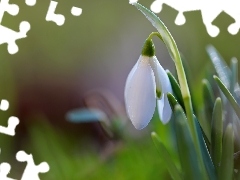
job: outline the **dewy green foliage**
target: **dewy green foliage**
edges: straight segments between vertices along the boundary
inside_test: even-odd
[[[193,141],[190,135],[190,131],[188,126],[186,117],[180,105],[176,105],[174,109],[174,124],[176,135],[177,145],[182,169],[184,173],[184,179],[200,179],[198,180],[204,179],[204,175],[201,173],[198,161],[197,154],[195,150]]]
[[[205,166],[208,174],[209,179],[213,180],[217,179],[215,168],[212,161],[209,151],[208,151],[206,143],[205,143],[201,128],[199,123],[196,117],[194,116],[195,123],[197,131],[200,144],[202,155],[204,163]]]
[[[157,134],[154,132],[152,132],[152,138],[157,149],[158,149],[159,153],[161,153],[163,158],[164,158],[164,162],[166,163],[166,166],[169,171],[172,178],[176,180],[180,180],[182,179],[181,175],[175,165],[171,158],[169,153],[168,152],[168,151],[164,145],[161,141]]]
[[[174,94],[178,102],[182,107],[184,110],[185,112],[185,109],[183,99],[181,94],[181,90],[179,85],[177,81],[170,71],[167,70],[167,74],[171,84]]]
[[[204,109],[205,117],[201,123],[201,125],[205,134],[208,140],[210,144],[211,141],[211,136],[210,132],[211,128],[212,115],[214,104],[214,97],[212,89],[210,84],[208,80],[206,79],[205,78],[202,82],[203,90],[203,95]]]
[[[222,180],[232,179],[233,177],[233,157],[234,147],[233,145],[234,137],[232,124],[229,124],[226,129],[224,134],[223,141],[223,145],[222,158],[219,173],[219,179]]]
[[[230,85],[229,78],[231,75],[231,73],[229,68],[226,64],[222,57],[221,56],[213,46],[209,45],[208,47],[207,45],[207,52],[220,78],[223,82],[229,89]]]
[[[222,107],[222,103],[220,98],[217,98],[214,105],[212,121],[211,128],[211,151],[212,159],[216,169],[217,173],[219,173],[219,169],[221,162],[222,153],[222,149],[223,125],[223,116]]]
[[[221,90],[229,101],[234,109],[239,119],[240,119],[240,107],[237,102],[234,98],[233,96],[227,88],[220,79],[216,76],[214,76],[214,78],[218,85]]]
[[[227,112],[229,120],[224,115],[226,111],[224,108],[230,108],[227,106],[228,100],[238,116],[237,120],[239,124],[240,116],[240,107],[238,103],[240,100],[240,95],[238,81],[238,67],[237,69],[238,61],[234,58],[231,62],[231,68],[228,67],[223,59],[213,46],[208,46],[207,51],[217,73],[220,78],[213,76],[222,93],[220,98],[216,98],[212,86],[207,79],[202,80],[203,94],[203,105],[204,119],[199,122],[193,112],[191,99],[185,73],[182,64],[181,58],[174,40],[167,28],[159,18],[152,12],[138,3],[133,3],[134,6],[143,13],[146,17],[158,31],[160,38],[166,46],[172,59],[174,60],[180,84],[169,71],[167,73],[174,93],[168,93],[167,97],[174,114],[172,118],[175,133],[174,133],[177,146],[177,152],[179,156],[180,168],[176,168],[175,162],[173,157],[165,157],[170,154],[165,147],[156,133],[152,133],[152,137],[155,144],[166,164],[166,166],[173,179],[208,179],[215,180],[219,179],[226,180],[240,177],[240,170],[237,166],[234,173],[234,144],[239,144],[238,139],[234,137],[240,129],[240,126],[236,126],[236,116],[232,115],[235,112],[231,111]],[[234,121],[230,119],[235,117]],[[240,150],[236,149],[239,153]]]

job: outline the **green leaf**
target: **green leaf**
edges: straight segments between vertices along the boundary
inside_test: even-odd
[[[173,92],[177,100],[184,110],[185,110],[184,105],[183,99],[181,93],[180,87],[177,81],[170,71],[168,70],[166,70],[167,74],[171,84]]]
[[[236,101],[230,92],[220,79],[216,76],[214,76],[214,78],[217,83],[219,87],[230,103],[235,111],[239,119],[240,119],[240,108]]]
[[[214,104],[214,97],[212,89],[210,83],[209,84],[208,80],[204,79],[202,82],[203,92],[203,97],[204,107],[205,119],[204,117],[201,123],[202,128],[203,128],[206,135],[210,143],[211,141],[211,127],[212,115]]]
[[[175,106],[180,104],[178,102],[176,99],[171,93],[167,93],[167,97],[172,110],[173,112],[175,107]]]
[[[176,135],[177,144],[181,165],[182,169],[184,173],[184,179],[206,179],[203,177],[205,177],[201,171],[199,164],[199,158],[196,151],[193,141],[191,137],[189,128],[188,126],[186,117],[180,105],[176,105],[175,107],[174,114],[174,124]]]
[[[229,68],[225,62],[225,61],[218,52],[212,45],[208,45],[206,49],[207,49],[208,54],[213,64],[218,75],[223,83],[229,88],[230,86],[230,80],[231,72]]]
[[[232,74],[231,78],[230,91],[235,99],[236,99],[237,103],[240,104],[240,90],[239,90],[240,88],[238,82],[238,60],[236,58],[232,58],[231,61],[230,67],[231,67]]]
[[[210,155],[205,142],[204,140],[202,131],[198,121],[196,117],[194,115],[195,119],[195,123],[196,127],[199,140],[200,144],[200,146],[202,154],[204,164],[208,174],[209,179],[214,180],[218,179],[217,178],[215,169]]]
[[[168,152],[166,148],[161,141],[158,135],[154,132],[153,131],[151,135],[155,145],[157,149],[161,155],[161,159],[162,157],[164,161],[167,168],[169,172],[169,173],[174,180],[182,180],[181,175],[175,165],[171,158],[169,153]]]
[[[198,121],[194,115],[195,124],[198,136],[199,141],[202,154],[204,164],[208,174],[208,177],[212,180],[216,179],[216,174],[215,169],[212,162],[209,152],[208,152],[206,144],[203,138],[203,136],[200,125],[199,125]],[[167,96],[171,107],[174,112],[174,108],[177,104],[179,106],[178,102],[177,101],[174,96],[170,93],[168,93]]]
[[[234,90],[238,82],[238,60],[236,58],[232,58],[231,60],[231,64],[230,64],[232,75],[231,73],[232,77],[231,75],[230,91],[233,95],[234,94]]]
[[[233,172],[234,174],[233,167],[234,169],[233,165],[234,161],[233,162],[234,154],[234,138],[233,127],[231,123],[226,127],[226,128],[223,139],[223,148],[221,164],[219,174],[219,179],[222,180],[229,180],[233,178]]]
[[[211,149],[212,159],[217,172],[218,174],[221,161],[222,153],[222,146],[223,128],[223,116],[222,107],[222,103],[220,98],[217,98],[214,105],[212,121],[211,132]]]
[[[205,78],[202,82],[203,90],[203,96],[204,100],[205,112],[207,115],[208,118],[209,116],[211,120],[212,115],[212,111],[214,106],[214,97],[212,88],[208,80],[206,79]],[[210,120],[209,120],[210,122],[212,121]]]

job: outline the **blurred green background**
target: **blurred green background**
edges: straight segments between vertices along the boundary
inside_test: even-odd
[[[129,120],[123,130],[123,135],[119,138],[114,140],[97,131],[99,124],[95,123],[73,124],[66,121],[65,114],[70,110],[83,107],[85,94],[92,90],[101,88],[109,91],[114,94],[120,103],[124,105],[123,96],[125,81],[128,74],[139,57],[144,40],[155,30],[142,14],[129,4],[127,0],[122,1],[110,0],[68,1],[58,0],[59,3],[55,12],[62,14],[66,17],[64,26],[58,26],[53,22],[47,22],[45,19],[50,1],[42,1],[38,0],[36,6],[28,7],[23,1],[9,0],[20,6],[20,13],[15,17],[5,13],[2,24],[18,32],[20,21],[26,20],[32,25],[27,38],[18,40],[19,52],[13,55],[8,53],[6,44],[0,46],[0,99],[7,99],[10,103],[10,109],[5,112],[0,112],[1,124],[6,126],[8,117],[13,115],[20,118],[20,123],[16,130],[15,138],[2,135],[0,137],[1,149],[0,162],[6,161],[12,163],[12,169],[9,177],[19,178],[26,164],[16,162],[14,157],[17,151],[21,149],[33,154],[36,164],[46,161],[50,164],[50,172],[40,175],[41,179],[64,179],[163,179],[170,178],[161,159],[150,137],[150,131],[158,131],[167,147],[175,149],[170,137],[171,125],[163,126],[156,116],[147,128],[141,131],[135,130]],[[238,45],[240,38],[240,33],[234,36],[227,32],[227,26],[235,21],[225,13],[221,13],[213,23],[220,28],[220,33],[215,39],[209,36],[202,21],[201,12],[197,11],[184,13],[187,22],[182,26],[178,26],[173,23],[178,12],[167,5],[163,5],[163,9],[159,16],[171,32],[180,50],[186,58],[191,75],[190,79],[193,90],[197,92],[194,97],[196,102],[201,103],[201,80],[205,75],[205,70],[211,67],[205,48],[208,44],[212,44],[228,62],[232,57],[240,57]],[[156,54],[163,67],[174,72],[174,65],[163,43],[156,38],[154,40],[156,47]],[[72,16],[70,12],[72,6],[80,7],[83,11],[81,16],[77,17]],[[138,2],[149,8],[153,1],[147,0],[142,0]],[[123,111],[122,118],[126,115]]]

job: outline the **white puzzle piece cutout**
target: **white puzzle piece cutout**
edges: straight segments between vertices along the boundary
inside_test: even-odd
[[[59,14],[55,14],[55,10],[57,6],[58,2],[54,1],[51,1],[49,7],[46,17],[46,21],[51,21],[55,22],[58,26],[62,26],[63,25],[65,21],[65,17],[63,15]]]
[[[19,123],[20,122],[18,118],[14,116],[11,116],[8,120],[8,127],[4,127],[0,125],[0,133],[5,134],[10,136],[14,136],[15,134],[15,129],[16,127]],[[9,102],[7,100],[3,99],[2,101],[1,99],[0,110],[6,111],[9,107]]]
[[[82,13],[82,9],[77,7],[75,7],[73,6],[71,10],[71,14],[74,16],[80,16]]]
[[[4,162],[0,164],[0,179],[3,180],[16,180],[8,177],[7,177],[10,172],[11,168],[11,165],[8,163]]]
[[[25,0],[25,3],[29,6],[34,6],[36,4],[36,0]]]
[[[10,136],[14,136],[15,134],[15,129],[16,127],[19,123],[19,119],[16,117],[13,116],[9,118],[8,121],[8,127],[6,127],[0,126],[0,133],[5,134]]]
[[[39,173],[44,173],[48,172],[50,168],[47,162],[43,162],[38,165],[35,165],[32,154],[28,154],[24,151],[19,151],[16,155],[16,159],[20,162],[27,162],[27,164],[23,174],[21,180],[40,180],[39,175]]]
[[[9,102],[7,101],[8,100],[2,99],[0,105],[0,110],[4,111],[8,110],[9,106]]]
[[[228,32],[233,35],[237,34],[240,28],[240,10],[239,12],[240,5],[240,1],[238,0],[228,0],[230,1],[222,0],[169,0],[155,0],[151,5],[151,7],[150,7],[153,12],[158,13],[162,10],[162,5],[165,4],[169,6],[178,11],[178,14],[175,20],[175,24],[179,25],[183,25],[186,21],[185,16],[182,14],[185,12],[200,10],[202,15],[203,22],[209,35],[213,37],[216,37],[219,33],[220,31],[218,27],[212,24],[212,23],[217,17],[221,12],[225,12],[227,14],[235,20],[235,23],[230,24],[228,27]],[[136,0],[132,0],[129,2],[133,1],[136,2]]]
[[[0,45],[6,43],[8,44],[8,51],[10,54],[14,54],[18,52],[18,46],[17,46],[15,41],[19,39],[25,38],[27,37],[27,33],[30,29],[30,25],[28,22],[24,21],[21,22],[19,26],[19,32],[14,31],[2,25],[1,24],[5,12],[7,12],[13,16],[17,15],[19,12],[19,8],[17,5],[13,4],[9,4],[9,0],[1,0],[0,3]]]

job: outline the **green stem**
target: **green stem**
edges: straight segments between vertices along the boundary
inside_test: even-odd
[[[148,37],[147,39],[149,40],[153,38],[154,35],[158,37],[164,42],[162,36],[161,37],[160,33],[156,32],[152,32]]]

